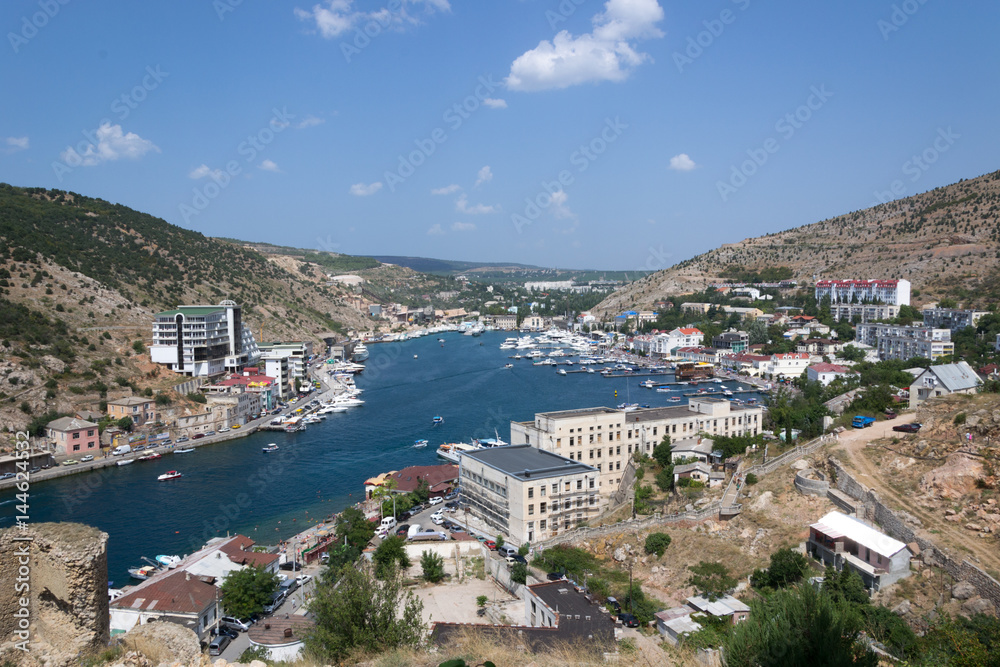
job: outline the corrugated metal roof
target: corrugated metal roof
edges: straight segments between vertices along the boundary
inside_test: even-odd
[[[871,527],[857,519],[835,511],[822,517],[818,522],[811,525],[811,527],[824,534],[834,537],[842,536],[887,558],[894,555],[903,549],[907,548],[905,544]]]
[[[934,374],[945,388],[952,392],[970,389],[979,385],[982,381],[969,364],[963,361],[957,363],[934,366],[930,367],[927,371]]]

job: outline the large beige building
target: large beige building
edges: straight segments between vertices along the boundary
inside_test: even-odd
[[[645,408],[629,411],[601,407],[536,414],[534,422],[511,422],[511,444],[527,444],[595,467],[600,475],[598,486],[603,502],[619,489],[623,473],[632,455],[637,451],[649,455],[666,434],[675,442],[702,433],[712,436],[724,436],[760,433],[762,428],[762,408],[755,406],[736,406],[726,399],[710,398],[690,398],[689,404],[675,407]]]
[[[460,496],[469,513],[480,521],[504,535],[506,540],[515,545],[546,540],[562,531],[576,527],[599,513],[601,505],[598,486],[598,472],[596,468],[553,453],[525,445],[514,445],[465,452],[460,458]]]

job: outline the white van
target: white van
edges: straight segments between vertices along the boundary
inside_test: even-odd
[[[397,523],[396,518],[391,516],[389,517],[384,517],[380,524],[380,529],[385,529],[386,532],[391,531],[396,527]]]
[[[412,524],[408,530],[407,539],[412,539],[416,535],[422,531],[422,527],[418,524]]]
[[[118,446],[113,450],[112,455],[117,456],[127,454],[131,452],[131,446],[126,444],[127,445],[122,445]]]

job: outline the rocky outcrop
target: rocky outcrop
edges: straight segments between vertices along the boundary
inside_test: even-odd
[[[153,665],[168,663],[188,666],[199,664],[203,657],[198,636],[191,630],[175,623],[155,621],[133,627],[121,640],[127,652],[138,653]]]
[[[93,527],[70,523],[31,523],[24,529],[12,528],[0,532],[0,595],[0,642],[0,661],[10,660],[16,663],[42,661],[49,667],[75,664],[78,655],[105,647],[110,639],[106,547],[108,535]],[[23,630],[21,608],[27,609],[27,621],[31,652],[27,654],[13,646],[20,637],[15,633]]]

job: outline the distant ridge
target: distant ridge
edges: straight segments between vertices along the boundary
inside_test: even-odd
[[[499,269],[544,270],[544,267],[515,263],[504,263],[474,262],[403,256],[396,256],[374,255],[374,259],[380,262],[401,266],[425,273],[452,273],[484,269],[495,270]]]
[[[665,296],[697,292],[730,276],[781,268],[801,284],[812,284],[814,276],[827,279],[906,278],[921,294],[917,302],[948,296],[961,298],[968,306],[985,307],[997,293],[996,285],[1000,284],[1000,171],[862,210],[788,230],[729,243],[648,276],[614,292],[593,310],[603,315],[614,314],[630,308],[649,308]]]

